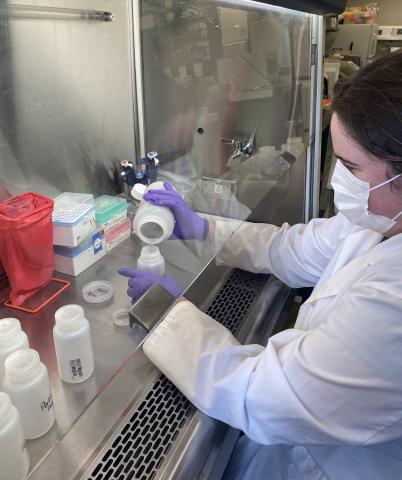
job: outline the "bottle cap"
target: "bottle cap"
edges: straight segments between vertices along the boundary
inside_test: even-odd
[[[121,327],[125,327],[129,325],[130,324],[129,317],[129,310],[124,308],[122,308],[113,313],[113,323],[117,326]]]
[[[145,184],[137,183],[132,187],[131,194],[133,198],[139,201],[141,201],[145,192],[146,188]]]
[[[105,302],[109,300],[113,297],[114,291],[113,285],[107,281],[94,281],[85,285],[82,290],[82,293],[84,300],[90,303],[100,303]]]

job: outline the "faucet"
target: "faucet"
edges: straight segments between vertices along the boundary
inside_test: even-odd
[[[254,150],[254,146],[255,130],[254,131],[248,140],[245,140],[226,138],[223,137],[219,138],[220,143],[232,145],[233,149],[233,153],[229,158],[227,162],[228,167],[232,166],[232,161],[239,157],[243,158],[247,158],[252,155]]]

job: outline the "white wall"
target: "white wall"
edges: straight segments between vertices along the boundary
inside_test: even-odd
[[[0,100],[0,181],[13,195],[25,191],[35,191],[53,197],[61,191],[86,192],[101,194],[114,194],[119,192],[119,161],[123,159],[134,160],[133,113],[131,74],[131,20],[129,16],[130,0],[47,0],[43,5],[111,11],[117,16],[113,22],[104,22],[77,20],[11,18],[0,22],[0,82],[2,86]],[[36,4],[36,0],[24,0],[23,4]]]

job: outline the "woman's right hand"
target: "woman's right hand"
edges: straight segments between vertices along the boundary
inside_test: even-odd
[[[149,190],[144,196],[144,200],[148,201],[154,205],[168,207],[172,212],[176,221],[173,233],[174,237],[185,240],[190,239],[204,240],[207,236],[209,227],[208,221],[194,212],[190,206],[173,187],[170,183],[165,182],[164,186],[166,190]]]

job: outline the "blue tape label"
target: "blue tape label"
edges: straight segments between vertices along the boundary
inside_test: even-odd
[[[104,232],[100,231],[98,232],[92,236],[92,240],[93,244],[94,252],[95,255],[101,251],[102,251],[102,243],[103,233]]]

